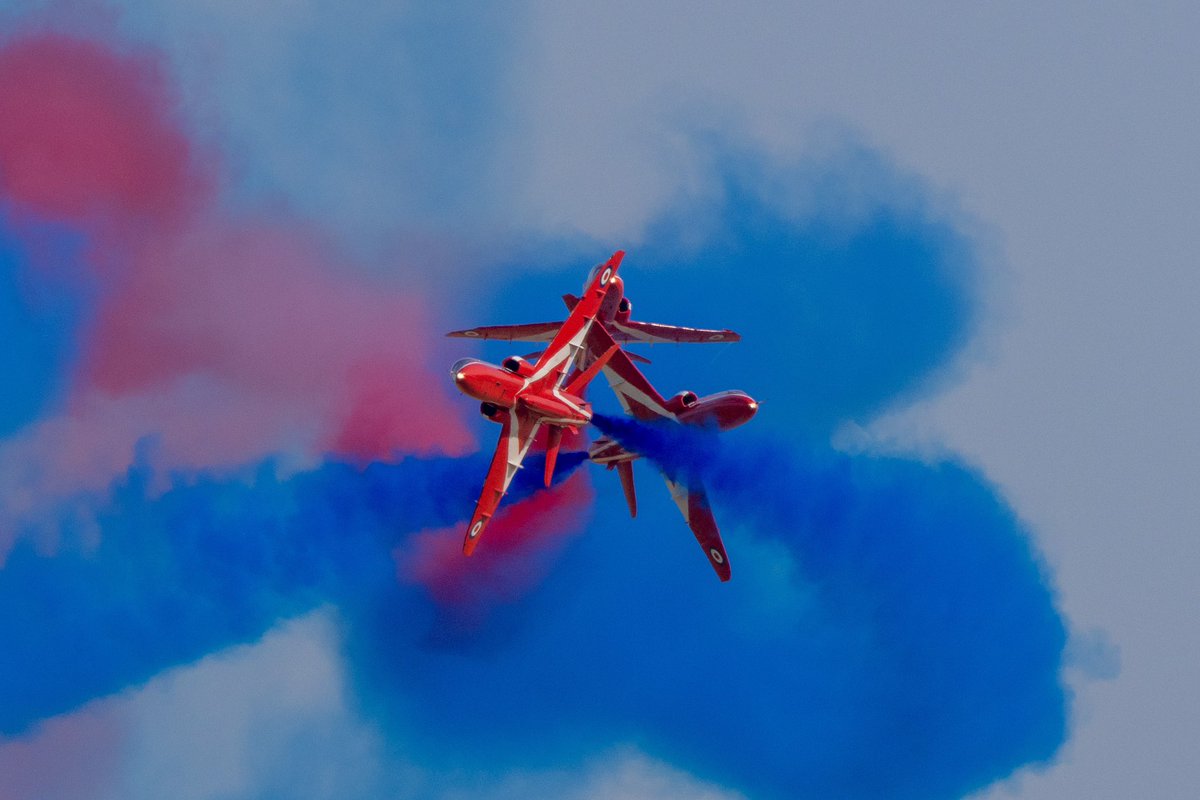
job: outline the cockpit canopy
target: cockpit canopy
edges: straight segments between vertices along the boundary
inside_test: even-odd
[[[606,265],[602,263],[593,267],[588,274],[583,285],[582,289],[585,293],[591,285],[597,275]]]

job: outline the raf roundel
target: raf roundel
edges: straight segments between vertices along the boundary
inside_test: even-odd
[[[709,553],[713,561],[718,564],[724,564],[724,557],[718,549],[714,547],[710,549]]]
[[[600,283],[602,286],[607,284],[611,277],[612,273],[612,268],[606,268],[602,274],[600,279]]]
[[[469,535],[470,538],[476,538],[479,534],[484,524],[482,520],[475,523],[470,530]]]

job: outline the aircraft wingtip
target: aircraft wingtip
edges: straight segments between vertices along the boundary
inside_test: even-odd
[[[473,553],[478,543],[479,538],[487,519],[481,519],[474,522],[466,534],[463,545],[463,552],[465,556],[471,556]]]

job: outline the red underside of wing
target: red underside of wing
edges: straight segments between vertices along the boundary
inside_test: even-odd
[[[505,492],[504,486],[507,462],[507,442],[510,432],[511,418],[505,420],[497,447],[486,477],[482,491],[466,533],[463,546],[463,553],[470,556],[476,547],[488,523],[495,512]]]
[[[691,487],[688,494],[688,524],[722,582],[731,579],[729,560],[707,497],[703,489],[698,487]]]

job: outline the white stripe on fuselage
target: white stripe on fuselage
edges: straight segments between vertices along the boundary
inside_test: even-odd
[[[529,431],[522,445],[521,428],[522,415],[515,408],[512,413],[512,422],[507,442],[505,481],[502,488],[502,492],[506,492],[514,476],[521,466],[523,459],[529,450],[541,421],[535,417],[531,419]]]
[[[602,370],[626,413],[633,415],[629,403],[630,398],[663,418],[678,421],[677,415],[668,410],[665,406],[644,392],[622,376],[613,367],[605,366]]]
[[[526,378],[521,389],[517,393],[517,398],[533,384],[540,381],[556,370],[561,369],[551,389],[551,394],[576,413],[584,420],[589,419],[590,415],[584,409],[563,393],[561,385],[569,371],[565,365],[574,360],[581,351],[594,318],[588,317],[584,321],[580,331],[564,344],[560,350],[552,355],[530,376]],[[562,420],[568,423],[576,422],[580,420]]]

